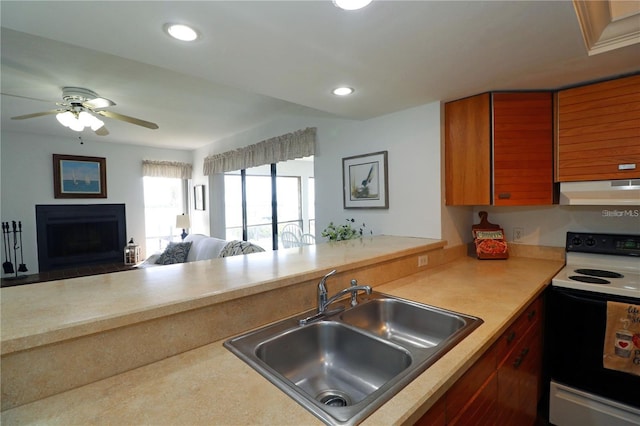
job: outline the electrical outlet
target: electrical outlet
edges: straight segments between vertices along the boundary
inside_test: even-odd
[[[418,257],[418,267],[426,266],[428,263],[428,255],[422,255]]]
[[[521,242],[524,236],[524,229],[519,227],[517,227],[513,229],[513,242],[518,243],[516,242]]]

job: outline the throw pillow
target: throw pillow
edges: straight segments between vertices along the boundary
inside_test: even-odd
[[[225,257],[258,252],[264,252],[265,250],[261,247],[257,245],[245,241],[233,240],[228,243],[222,250],[219,255],[220,258]]]
[[[192,244],[192,242],[187,242],[175,243],[171,242],[157,260],[155,264],[160,264],[165,265],[179,263],[184,263],[187,257]]]

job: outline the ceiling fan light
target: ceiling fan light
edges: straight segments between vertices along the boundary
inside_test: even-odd
[[[72,121],[76,121],[75,120],[74,114],[69,111],[66,111],[62,113],[57,113],[56,118],[60,123],[61,124],[66,127],[70,127]]]
[[[95,117],[93,117],[94,119],[90,127],[93,131],[97,131],[99,129],[104,126],[104,122],[99,119]]]
[[[94,117],[92,115],[85,111],[81,111],[78,116],[78,120],[83,126],[84,127],[88,127],[92,125]]]
[[[73,130],[79,132],[84,130],[84,125],[78,119],[74,119],[70,124],[68,127]]]
[[[84,111],[81,111],[78,116],[78,121],[83,127],[90,127],[94,132],[100,128],[104,125],[104,122],[88,112]]]

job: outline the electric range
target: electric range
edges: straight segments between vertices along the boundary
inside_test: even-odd
[[[566,243],[566,265],[552,280],[553,286],[640,299],[640,235],[633,235],[567,232]]]
[[[568,232],[566,238],[566,265],[553,279],[547,302],[545,350],[549,365],[549,421],[556,426],[623,426],[640,425],[640,400],[637,393],[640,388],[640,375],[631,365],[640,365],[640,347],[636,343],[636,325],[640,318],[640,235]],[[604,362],[605,356],[609,361],[611,348],[620,343],[630,350],[616,353],[624,363],[624,367],[612,366]],[[622,341],[627,334],[633,335],[633,342]],[[606,338],[615,332],[615,345]],[[626,311],[622,314],[613,306],[622,306]]]

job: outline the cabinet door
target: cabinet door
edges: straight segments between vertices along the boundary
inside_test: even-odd
[[[445,205],[487,205],[491,204],[490,195],[491,175],[490,136],[490,95],[486,93],[445,104]]]
[[[563,182],[593,180],[628,179],[640,177],[640,75],[558,91],[557,170],[557,180]]]
[[[520,93],[493,93],[493,100],[493,205],[545,205],[553,204],[554,195],[553,168],[553,98],[551,92],[524,92]]]
[[[498,369],[498,402],[496,424],[507,425],[532,425],[536,422],[537,410],[540,394],[540,380],[542,364],[541,324],[535,322]]]
[[[457,416],[447,423],[447,425],[464,426],[495,426],[497,405],[496,401],[497,397],[498,387],[497,375],[494,373],[490,378],[480,389],[473,398]]]
[[[446,426],[445,408],[446,402],[445,397],[443,397],[435,403],[413,426]]]
[[[448,425],[457,424],[471,424],[478,421],[477,414],[484,413],[491,419],[496,406],[497,394],[496,368],[497,366],[496,347],[492,346],[451,388],[446,395],[446,419]]]

